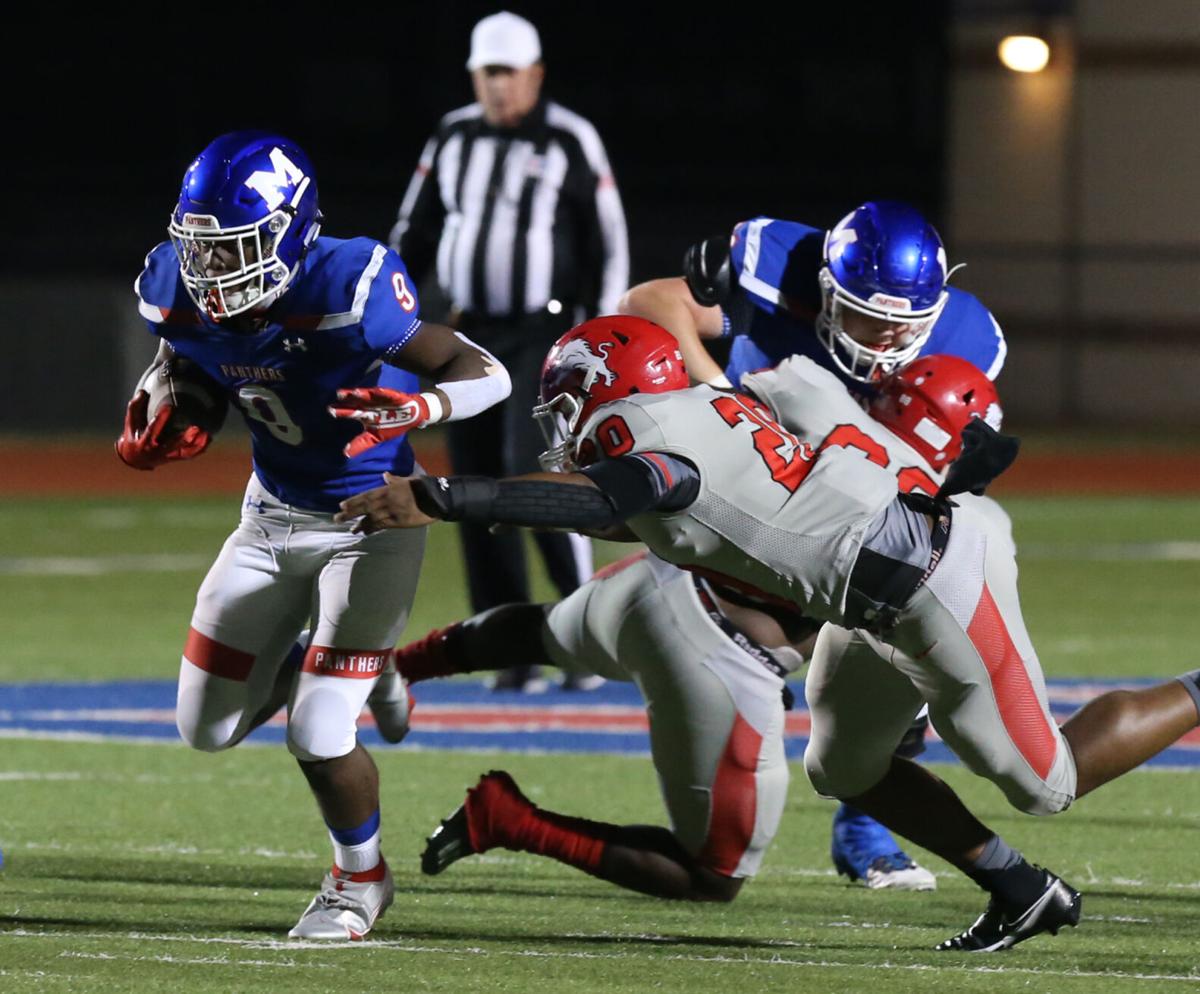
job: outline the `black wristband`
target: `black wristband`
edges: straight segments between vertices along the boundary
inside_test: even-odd
[[[429,516],[448,521],[467,521],[490,522],[499,481],[489,477],[479,476],[453,476],[449,477],[421,477],[413,481],[412,488],[415,502],[420,510]]]

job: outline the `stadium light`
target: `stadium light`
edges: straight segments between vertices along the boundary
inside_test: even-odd
[[[1030,35],[1014,35],[1003,38],[998,49],[1000,59],[1003,65],[1014,72],[1035,73],[1044,69],[1049,61],[1050,50],[1046,41],[1039,37]]]

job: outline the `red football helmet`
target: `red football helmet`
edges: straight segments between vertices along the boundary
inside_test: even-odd
[[[870,404],[870,415],[912,446],[934,469],[945,469],[959,454],[962,447],[961,431],[975,417],[981,418],[993,429],[1000,430],[1002,415],[997,390],[985,374],[969,361],[951,355],[929,355],[917,359],[882,382],[877,396]]]
[[[631,316],[603,316],[584,322],[560,337],[550,350],[543,364],[540,383],[540,403],[533,408],[533,416],[541,428],[549,449],[539,458],[544,470],[570,471],[592,460],[579,460],[577,433],[599,406],[635,393],[658,393],[688,387],[689,380],[676,339],[666,330],[648,320]]]

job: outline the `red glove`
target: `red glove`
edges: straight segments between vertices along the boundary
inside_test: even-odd
[[[431,419],[430,406],[425,394],[412,394],[379,387],[338,390],[337,397],[342,406],[331,406],[327,408],[334,417],[356,420],[363,424],[363,431],[344,447],[344,454],[351,459],[383,441],[400,436],[412,429],[429,423]]]
[[[147,424],[147,408],[150,395],[145,391],[138,391],[128,403],[122,433],[115,444],[115,452],[123,462],[135,469],[149,471],[170,461],[194,458],[204,452],[211,441],[211,434],[193,424],[175,436],[167,428],[174,412],[174,405],[164,404],[157,411],[153,422]]]

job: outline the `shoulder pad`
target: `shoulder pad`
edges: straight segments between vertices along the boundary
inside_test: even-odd
[[[147,254],[142,272],[135,281],[134,290],[138,300],[138,310],[142,317],[153,324],[194,324],[200,321],[194,305],[184,290],[179,275],[179,265],[173,248],[167,241],[159,244]]]
[[[935,325],[928,341],[922,349],[922,354],[946,353],[966,359],[985,372],[989,379],[995,379],[1003,367],[1007,352],[1007,345],[1004,334],[997,320],[980,300],[970,293],[955,287],[950,287],[948,303]]]
[[[665,440],[657,419],[646,409],[658,398],[669,396],[665,394],[640,394],[609,402],[599,407],[580,430],[581,452],[591,446],[593,458],[602,455],[612,458],[638,451],[657,450],[664,447]]]
[[[742,375],[742,386],[770,407],[782,427],[806,437],[814,433],[823,434],[825,424],[845,420],[855,421],[863,415],[862,408],[837,376],[806,357],[793,355],[774,368]]]
[[[732,288],[729,237],[722,235],[711,237],[690,247],[685,254],[683,272],[688,287],[694,299],[703,306],[721,305],[728,301]]]

